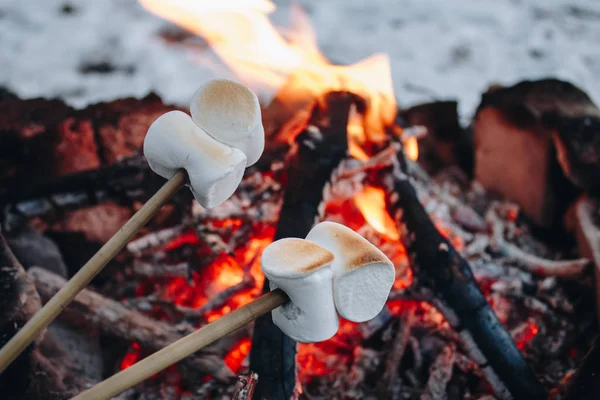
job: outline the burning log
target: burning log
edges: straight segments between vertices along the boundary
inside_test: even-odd
[[[471,358],[479,365],[498,397],[505,399],[510,398],[546,399],[546,392],[527,365],[509,334],[502,325],[487,302],[474,278],[469,264],[438,231],[420,202],[415,189],[400,166],[399,159],[391,174],[384,178],[384,183],[388,191],[387,208],[395,219],[411,260],[414,279],[413,290],[436,306],[459,336],[463,346]]]
[[[61,315],[60,319],[72,326],[84,329],[97,328],[104,334],[130,342],[134,342],[151,351],[157,351],[195,331],[194,327],[185,324],[175,327],[163,322],[157,321],[142,314],[128,309],[119,303],[85,288],[79,293],[70,306],[66,307]],[[191,382],[197,381],[200,372],[210,375],[220,381],[228,381],[234,377],[233,373],[225,364],[223,360],[224,355],[232,344],[227,338],[185,359],[181,364],[184,370],[184,376]],[[38,268],[31,268],[29,273],[43,301],[47,301],[65,285],[66,281],[58,276]]]
[[[323,191],[333,172],[347,154],[347,126],[350,107],[355,104],[364,110],[362,101],[354,95],[344,92],[331,92],[324,96],[322,105],[318,104],[313,108],[310,123],[303,132],[296,137],[296,146],[287,170],[287,185],[274,240],[289,237],[305,238],[318,216]],[[270,314],[256,319],[250,362],[250,369],[258,374],[258,382],[254,396],[259,399],[286,400],[292,397],[296,384],[295,363],[296,343],[285,335],[274,325]],[[263,290],[264,294],[270,290],[268,281],[265,281]]]
[[[578,192],[567,178],[582,188],[592,190],[599,180],[600,171],[597,129],[600,112],[585,93],[569,83],[549,79],[538,81],[527,81],[508,88],[495,88],[484,94],[473,123],[475,150],[475,178],[489,191],[498,193],[516,201],[522,208],[523,212],[539,226],[548,227],[560,222],[559,218]]]

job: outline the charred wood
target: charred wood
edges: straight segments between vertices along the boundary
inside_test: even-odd
[[[388,192],[387,207],[396,222],[403,241],[410,257],[414,278],[413,288],[439,309],[448,322],[459,335],[461,343],[471,358],[479,365],[499,398],[520,398],[543,399],[547,397],[546,391],[529,368],[509,334],[497,318],[476,282],[469,264],[438,231],[420,202],[415,189],[404,171],[396,164],[391,174],[383,178]]]
[[[364,109],[362,101],[352,94],[344,92],[332,92],[325,95],[322,104],[318,104],[313,108],[309,125],[296,138],[295,148],[289,161],[286,177],[287,184],[274,240],[290,237],[304,238],[312,227],[318,215],[318,208],[322,200],[322,193],[333,172],[347,154],[347,134],[346,130],[350,108],[354,104]],[[293,340],[283,334],[272,322],[271,315],[267,314],[256,320],[250,359],[250,369],[258,374],[258,382],[255,393],[255,399],[286,400],[292,397],[296,384],[295,364],[296,344]],[[269,282],[265,280],[263,292],[270,291]]]
[[[592,348],[588,352],[579,368],[575,374],[571,379],[564,397],[564,400],[582,400],[600,397],[600,337],[597,337],[594,341]]]

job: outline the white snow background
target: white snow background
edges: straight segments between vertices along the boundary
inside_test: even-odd
[[[300,4],[308,14],[316,32],[320,47],[328,58],[338,64],[353,63],[376,52],[387,52],[391,59],[393,80],[399,105],[405,106],[435,99],[458,99],[462,118],[470,116],[478,103],[482,92],[493,82],[512,84],[524,79],[556,77],[568,80],[584,89],[596,102],[600,101],[600,12],[600,0],[311,0],[300,0]],[[213,77],[232,77],[201,40],[192,38],[175,44],[166,42],[161,32],[174,31],[173,25],[147,12],[133,0],[0,0],[0,84],[22,97],[58,97],[77,107],[96,102],[127,96],[143,96],[153,90],[167,102],[185,105],[200,82]],[[81,72],[90,66],[108,65],[115,70],[109,73]],[[274,19],[287,14],[288,0],[278,0]]]

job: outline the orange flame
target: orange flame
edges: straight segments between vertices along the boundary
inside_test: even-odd
[[[366,187],[363,191],[356,194],[353,199],[356,205],[359,209],[368,223],[378,232],[384,235],[391,240],[399,240],[399,234],[396,225],[386,210],[385,197],[385,193],[382,189],[373,187]]]
[[[376,54],[349,66],[332,65],[320,52],[316,43],[316,36],[304,12],[298,7],[291,7],[292,28],[278,30],[267,17],[276,7],[270,0],[233,0],[211,1],[185,0],[139,0],[140,4],[148,11],[174,23],[195,34],[202,36],[215,52],[237,77],[255,89],[279,89],[286,83],[286,95],[301,96],[308,93],[314,97],[331,90],[347,90],[365,98],[369,104],[365,122],[371,140],[380,141],[383,137],[384,127],[391,125],[396,114],[396,101],[394,96],[389,57],[385,54]]]
[[[417,161],[419,156],[419,151],[418,142],[416,138],[414,137],[408,137],[403,143],[405,148],[406,154],[406,155],[409,159],[413,161]]]

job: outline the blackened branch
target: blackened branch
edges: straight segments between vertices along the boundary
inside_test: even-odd
[[[347,134],[346,130],[350,108],[354,103],[359,110],[364,110],[364,103],[354,95],[344,92],[332,92],[325,95],[320,103],[313,108],[310,123],[296,138],[289,162],[286,177],[286,189],[274,240],[289,237],[304,238],[312,227],[318,214],[318,208],[322,200],[322,193],[333,172],[347,154]],[[258,374],[258,381],[255,391],[255,399],[286,400],[292,398],[296,382],[295,364],[296,343],[284,334],[273,324],[270,313],[256,320],[250,360],[250,369]],[[269,291],[269,283],[265,279],[264,292]]]
[[[404,169],[400,167],[401,163],[395,163],[393,171],[383,179],[388,193],[387,204],[388,210],[395,220],[410,257],[414,276],[413,288],[418,291],[441,311],[450,325],[459,333],[462,345],[471,357],[480,367],[499,398],[506,399],[514,398],[535,400],[547,398],[547,393],[526,363],[511,337],[488,304],[474,278],[470,265],[453,247],[449,241],[438,231],[418,199],[417,193]]]

